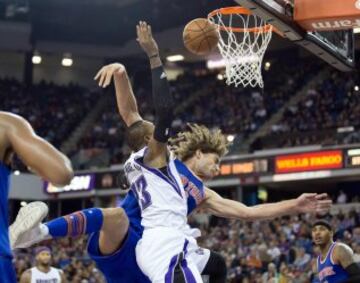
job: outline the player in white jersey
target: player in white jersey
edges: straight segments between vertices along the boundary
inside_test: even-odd
[[[55,268],[51,266],[51,261],[52,257],[50,249],[46,247],[42,246],[35,249],[35,253],[36,265],[30,269],[29,269],[22,274],[20,281],[20,283],[63,283],[67,282],[64,274],[62,270]]]
[[[125,165],[125,170],[132,190],[136,195],[141,208],[142,224],[144,231],[141,239],[138,243],[136,249],[136,258],[140,267],[153,283],[173,282],[177,283],[186,282],[193,283],[202,282],[199,269],[192,255],[189,251],[189,247],[196,244],[187,224],[187,193],[178,170],[182,166],[169,150],[167,142],[172,121],[174,104],[161,63],[156,42],[152,39],[151,27],[141,21],[137,28],[139,42],[149,58],[153,77],[153,100],[156,116],[155,127],[146,147],[131,155]],[[220,159],[227,151],[227,143],[221,131],[211,132],[204,127],[194,126],[189,134],[182,133],[175,139],[174,146],[175,151],[182,161],[186,162],[193,174],[198,176],[203,180],[210,179],[218,173]],[[321,202],[327,195],[306,194],[295,200],[264,206],[258,209],[249,209],[238,202],[224,199],[208,188],[199,198],[204,208],[218,215],[248,219],[252,218],[251,211],[258,219],[273,217],[292,212],[307,212],[312,210],[329,208],[330,201]],[[203,143],[191,143],[199,140]]]
[[[195,263],[186,253],[188,242],[186,234],[188,230],[187,221],[187,199],[181,179],[174,162],[175,158],[168,149],[167,141],[169,137],[174,111],[174,103],[160,57],[158,47],[151,34],[151,27],[144,22],[140,22],[137,28],[138,41],[149,58],[153,80],[153,103],[155,111],[155,125],[154,132],[146,147],[137,152],[132,154],[125,164],[127,177],[133,191],[136,195],[141,209],[142,225],[144,229],[142,237],[136,248],[136,259],[141,269],[153,283],[168,282],[202,282],[200,272]],[[179,272],[173,274],[172,270],[178,261],[180,265]],[[174,254],[180,256],[173,258]]]

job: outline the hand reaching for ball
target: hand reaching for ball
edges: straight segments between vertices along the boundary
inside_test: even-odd
[[[151,26],[149,25],[144,21],[140,21],[138,25],[136,26],[137,34],[137,40],[142,48],[144,50],[148,57],[152,57],[158,55],[159,53],[159,49],[157,44],[153,37],[152,32]]]

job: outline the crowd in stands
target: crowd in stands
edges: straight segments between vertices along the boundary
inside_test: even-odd
[[[52,83],[42,82],[31,86],[27,86],[14,79],[2,79],[0,82],[0,109],[3,111],[8,111],[22,116],[30,122],[36,133],[47,140],[55,146],[59,148],[62,144],[70,135],[86,115],[95,105],[100,94],[95,91],[90,91],[73,83],[66,86],[59,86]]]
[[[312,270],[318,250],[312,245],[311,234],[311,224],[315,218],[311,215],[284,217],[272,221],[254,222],[250,223],[205,216],[200,214],[200,218],[191,217],[190,221],[192,225],[201,228],[202,236],[198,239],[199,245],[219,252],[225,257],[228,268],[228,283],[314,283],[318,282]],[[69,282],[76,283],[104,283],[102,275],[88,256],[86,252],[86,237],[74,239],[65,239],[47,242],[53,252],[53,266],[63,269]],[[346,243],[354,250],[356,261],[360,262],[360,210],[350,210],[332,216],[328,214],[327,218],[335,230],[335,238],[339,241]],[[32,249],[17,251],[15,255],[15,264],[18,276],[33,264]]]
[[[270,133],[262,139],[260,148],[267,148],[288,147],[313,144],[321,144],[326,145],[331,144],[354,143],[360,141],[360,136],[358,132],[360,124],[358,117],[360,113],[360,103],[359,78],[358,74],[348,73],[343,73],[335,71],[326,75],[326,79],[318,83],[315,88],[309,89],[306,95],[302,98],[300,102],[287,108],[279,122],[272,126]]]
[[[225,257],[229,270],[228,274],[229,282],[236,283],[248,282],[265,283],[276,282],[297,283],[318,282],[313,272],[314,265],[318,251],[312,244],[311,235],[311,224],[314,220],[313,216],[306,215],[302,217],[297,216],[285,217],[271,221],[247,223],[232,220],[214,219],[215,224],[210,222],[210,228],[203,228],[203,234],[199,242],[201,246],[220,251]],[[354,250],[356,260],[360,263],[360,211],[351,211],[328,218],[335,229],[335,238],[349,245]]]
[[[211,72],[203,70],[192,70],[170,82],[171,90],[175,97],[176,103],[175,118],[173,122],[174,133],[185,128],[187,122],[201,123],[211,128],[219,127],[227,134],[241,135],[245,138],[256,131],[271,117],[300,89],[325,66],[317,61],[312,62],[305,58],[300,66],[297,59],[278,60],[272,62],[270,70],[264,72],[265,90],[236,88],[232,86],[226,86],[224,81],[216,79],[217,72]],[[353,143],[360,141],[359,122],[357,118],[360,113],[360,90],[354,87],[358,81],[357,75],[329,71],[324,80],[308,91],[300,102],[287,108],[279,122],[273,125],[267,136],[255,141],[253,149],[271,148],[315,144]],[[97,91],[90,91],[77,85],[59,86],[44,82],[28,87],[13,79],[1,79],[0,84],[0,95],[5,98],[0,100],[0,109],[22,115],[30,122],[40,136],[45,138],[59,148],[69,137],[96,104],[100,96]],[[91,166],[99,167],[122,163],[131,152],[125,143],[125,128],[118,113],[112,85],[104,96],[109,100],[93,124],[88,127],[72,152],[67,152],[75,161],[75,169],[84,169]],[[151,121],[155,120],[151,99],[151,82],[149,73],[144,74],[132,83],[142,117]],[[339,128],[345,129],[339,134]]]
[[[28,120],[38,134],[43,137],[54,145],[59,147],[81,121],[84,116],[91,110],[99,96],[97,92],[91,92],[84,88],[77,85],[71,84],[64,86],[60,86],[50,83],[42,82],[28,87],[21,83],[13,79],[4,79],[0,81],[0,109],[3,111],[8,111],[22,116]]]

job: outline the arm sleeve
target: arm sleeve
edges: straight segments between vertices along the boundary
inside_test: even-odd
[[[165,72],[162,66],[152,69],[152,82],[153,102],[155,110],[155,125],[154,138],[159,142],[166,143],[169,137],[170,133],[170,128],[173,120],[174,104],[174,99],[170,91],[170,89]]]

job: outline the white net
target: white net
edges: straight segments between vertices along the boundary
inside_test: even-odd
[[[262,76],[262,63],[264,55],[272,36],[272,26],[266,24],[264,20],[257,16],[250,13],[245,14],[243,11],[248,11],[240,7],[235,8],[226,8],[215,11],[209,15],[208,19],[218,27],[219,39],[218,47],[226,65],[225,77],[228,85],[234,84],[236,87],[240,85],[263,88],[264,84]]]

